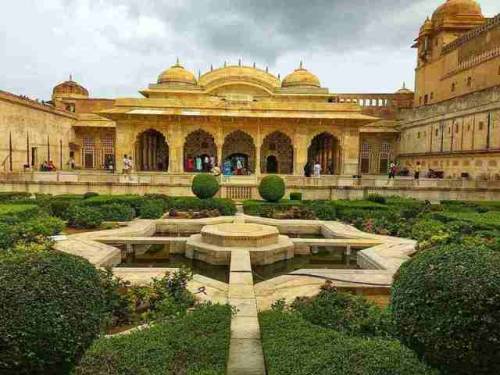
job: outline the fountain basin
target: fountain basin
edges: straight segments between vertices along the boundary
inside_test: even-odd
[[[253,248],[277,244],[279,240],[279,233],[278,228],[266,225],[243,223],[221,223],[223,224],[210,225],[204,226],[201,231],[202,243],[223,247],[236,247]]]

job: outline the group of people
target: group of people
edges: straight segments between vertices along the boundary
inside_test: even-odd
[[[309,160],[304,167],[304,173],[305,177],[310,177],[315,176],[313,177],[318,178],[320,177],[322,172],[322,168],[321,164],[317,161],[313,162]]]
[[[43,162],[40,167],[40,171],[45,172],[52,172],[57,170],[57,169],[52,160],[47,161],[49,162],[45,161]]]
[[[388,176],[389,180],[391,179],[395,179],[395,178],[398,174],[399,168],[396,162],[392,161],[389,166]],[[415,167],[414,170],[414,178],[415,180],[419,180],[421,172],[421,163],[417,162]],[[409,175],[409,172],[406,168],[406,170]]]
[[[209,172],[213,169],[216,164],[215,156],[202,155],[204,156],[191,157],[190,155],[185,161],[185,172]]]

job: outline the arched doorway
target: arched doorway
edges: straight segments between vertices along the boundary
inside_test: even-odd
[[[329,133],[324,132],[315,136],[312,140],[308,150],[308,160],[312,163],[319,162],[322,170],[321,174],[328,175],[340,174],[340,149],[337,138]]]
[[[186,137],[184,145],[184,172],[209,172],[215,164],[217,160],[217,150],[213,136],[207,132],[200,129],[191,133]]]
[[[150,129],[140,134],[137,138],[136,145],[136,159],[135,164],[138,171],[168,171],[169,157],[169,147],[163,134],[153,129]]]
[[[278,162],[278,161],[277,157],[273,155],[269,155],[266,159],[266,170],[265,172],[269,174],[274,174],[279,173]]]
[[[261,173],[293,174],[293,147],[291,139],[284,133],[277,131],[265,136],[261,149]],[[270,161],[271,165],[268,165]]]
[[[225,137],[222,153],[223,169],[226,172],[229,168],[233,174],[253,174],[255,171],[255,146],[252,137],[246,133],[240,130],[236,130]]]

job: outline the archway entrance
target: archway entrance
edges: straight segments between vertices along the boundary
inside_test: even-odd
[[[217,150],[213,136],[207,132],[200,129],[191,133],[186,137],[184,145],[184,172],[209,172],[215,164],[217,160]]]
[[[261,149],[261,173],[293,174],[293,148],[291,139],[284,133],[277,131],[265,136]]]
[[[340,149],[337,138],[330,134],[325,132],[315,136],[312,140],[308,150],[308,162],[314,163],[319,162],[321,166],[322,172],[320,173],[328,175],[340,174]]]
[[[151,129],[142,133],[137,137],[136,146],[136,166],[139,171],[167,171],[169,162],[169,148],[165,138],[160,132]]]
[[[278,167],[278,161],[276,157],[277,156],[271,155],[266,158],[266,173],[270,174],[273,173],[278,173],[279,168]]]
[[[231,133],[225,138],[222,152],[223,170],[226,175],[229,170],[233,174],[240,174],[244,175],[253,174],[255,170],[255,146],[252,137],[243,131],[238,130]]]

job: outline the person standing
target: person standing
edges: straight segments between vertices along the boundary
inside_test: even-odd
[[[312,171],[312,164],[310,160],[309,159],[304,167],[304,176],[308,178],[311,177]]]
[[[389,168],[389,179],[394,179],[396,175],[397,169],[397,167],[394,161],[392,161]]]
[[[421,163],[418,161],[416,164],[414,178],[415,180],[419,180],[420,175],[421,171]]]
[[[123,158],[123,162],[122,160],[123,165],[122,170],[122,174],[127,174],[128,172],[129,167],[128,166],[129,161],[128,160],[128,156],[125,154]]]
[[[314,165],[314,177],[316,178],[320,178],[321,174],[321,169],[322,171],[321,165],[318,160],[316,163]]]

